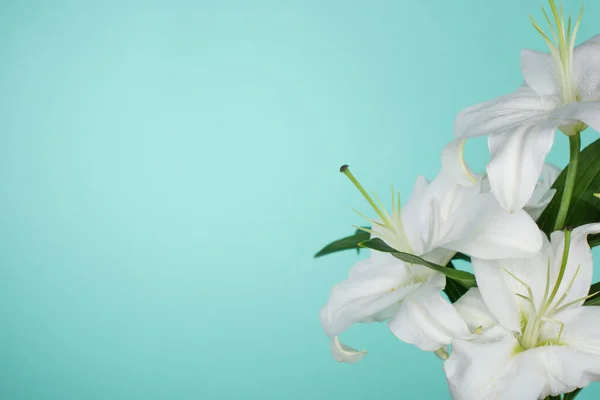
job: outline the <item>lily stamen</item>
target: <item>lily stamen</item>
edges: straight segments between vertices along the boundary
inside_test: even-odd
[[[519,338],[520,345],[525,349],[536,347],[548,343],[548,341],[540,342],[539,339],[544,322],[558,323],[561,327],[557,339],[551,342],[559,343],[564,323],[552,319],[553,315],[571,306],[594,296],[595,294],[589,295],[563,304],[571,290],[578,275],[581,267],[579,265],[561,296],[556,299],[565,275],[569,254],[571,239],[571,233],[568,229],[564,231],[564,247],[559,272],[550,295],[550,260],[548,260],[548,264],[546,272],[546,283],[541,303],[538,309],[535,304],[533,290],[529,284],[507,269],[503,268],[506,273],[514,279],[527,290],[527,296],[520,293],[515,293],[516,296],[526,301],[531,307],[531,318],[525,318],[523,324]]]
[[[573,67],[573,53],[577,34],[583,13],[584,7],[582,7],[577,20],[572,30],[572,19],[569,14],[566,25],[562,2],[558,8],[554,0],[549,0],[550,7],[554,22],[542,6],[542,12],[548,24],[552,38],[550,38],[530,14],[530,20],[532,25],[545,41],[556,64],[559,74],[560,85],[563,104],[567,104],[578,100],[578,94],[574,87],[572,75]]]
[[[396,199],[396,194],[392,185],[392,211],[391,215],[388,213],[381,200],[374,192],[372,197],[368,193],[356,178],[350,171],[348,165],[345,165],[340,168],[340,172],[344,173],[368,202],[376,213],[380,217],[381,221],[373,220],[357,210],[353,209],[357,214],[372,224],[372,229],[354,226],[360,230],[367,232],[373,235],[374,231],[378,235],[385,241],[398,250],[414,253],[406,235],[402,222],[400,193],[397,193],[397,202]],[[377,226],[382,229],[376,229]]]

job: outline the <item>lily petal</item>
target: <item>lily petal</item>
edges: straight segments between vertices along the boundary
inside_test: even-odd
[[[497,399],[526,400],[538,399],[545,386],[545,371],[539,364],[539,360],[527,352],[515,353],[520,346],[512,334],[507,334],[501,338],[486,342],[457,340],[453,342],[453,349],[449,358],[444,364],[444,370],[454,399],[466,400]]]
[[[557,190],[551,188],[561,172],[561,169],[551,164],[546,163],[543,167],[541,179],[536,186],[529,202],[525,205],[524,210],[535,220],[537,220],[551,201]]]
[[[547,371],[547,380],[546,387],[540,398],[550,395],[556,395],[570,392],[576,389],[585,387],[591,382],[600,381],[600,307],[591,306],[571,308],[556,314],[553,319],[564,322],[564,328],[558,324],[545,324],[541,335],[540,340],[556,340],[561,329],[562,328],[562,334],[560,338],[561,346],[553,345],[543,346],[532,350],[540,359]]]
[[[561,394],[571,392],[578,388],[583,388],[587,386],[592,382],[600,381],[600,361],[597,355],[592,355],[584,353],[567,346],[546,346],[533,350],[537,352],[540,359],[540,364],[545,367],[547,376],[547,381],[544,389],[539,398],[544,398],[547,396],[557,396]]]
[[[479,337],[484,334],[487,335],[490,333],[494,334],[491,329],[498,325],[497,321],[486,306],[484,302],[479,288],[471,288],[453,304],[457,311],[463,318],[471,332],[475,333]]]
[[[468,108],[460,112],[455,121],[455,137],[460,138],[472,137],[505,132],[511,132],[524,123],[546,118],[548,112],[560,104],[560,99],[556,97],[541,97],[525,84],[513,93]]]
[[[527,213],[521,210],[510,214],[502,208],[491,193],[484,193],[467,199],[454,213],[451,220],[446,223],[447,229],[438,246],[466,253],[478,258],[487,259],[500,259],[526,257],[531,257],[539,250],[542,244],[542,236],[536,224]]]
[[[577,90],[581,99],[585,101],[588,100],[598,100],[600,96],[600,34],[596,36],[576,47],[573,54],[573,83]]]
[[[600,101],[588,101],[586,102],[576,102],[568,104],[555,110],[551,114],[552,118],[558,121],[562,121],[561,125],[565,125],[575,123],[580,120],[597,131],[600,131]]]
[[[350,364],[355,363],[359,361],[367,354],[366,350],[359,351],[340,342],[338,337],[336,336],[331,339],[330,345],[333,357],[336,361]]]
[[[543,245],[536,257],[527,259],[495,260],[484,260],[477,258],[472,258],[472,263],[478,286],[480,289],[483,300],[491,314],[499,321],[501,325],[515,332],[521,332],[521,315],[526,315],[531,311],[527,303],[516,296],[518,294],[529,297],[528,289],[519,280],[526,283],[532,290],[536,306],[540,305],[543,299],[549,259],[553,251],[550,243],[545,235],[541,235]]]
[[[542,96],[555,95],[560,94],[561,89],[559,83],[558,73],[555,61],[550,53],[524,49],[521,53],[521,67],[522,73],[526,82],[538,95]]]
[[[492,192],[500,204],[509,212],[513,212],[523,208],[530,199],[541,174],[544,161],[553,144],[556,129],[561,123],[557,121],[545,121],[541,123],[523,125],[513,131],[499,134],[491,134],[488,139],[491,159],[487,167]]]
[[[480,178],[469,168],[464,159],[464,148],[466,141],[465,139],[457,139],[445,146],[442,152],[442,172],[446,174],[451,179],[460,185],[465,186],[472,186],[478,182]]]
[[[455,338],[468,338],[472,337],[465,322],[453,306],[441,296],[439,285],[435,284],[435,279],[424,284],[405,298],[397,313],[388,323],[390,330],[400,339],[408,343],[413,344],[425,351],[434,351],[445,345],[449,344]],[[445,278],[441,276],[439,280]]]
[[[423,203],[425,203],[428,190],[430,185],[426,178],[422,176],[419,176],[416,181],[409,199],[401,211],[402,220],[404,231],[411,246],[416,252],[420,252],[424,248],[423,238],[421,237],[422,227],[427,224],[426,220],[427,216],[423,211]]]
[[[555,316],[556,319],[561,321],[565,324],[561,339],[565,346],[583,353],[594,355],[600,358],[600,307],[594,306],[583,306],[562,311]],[[554,328],[554,331],[547,332],[543,332],[544,336],[550,338],[556,338],[556,331],[559,327],[548,325],[547,328]],[[598,359],[595,363],[599,364]]]
[[[333,287],[328,301],[321,311],[320,317],[323,328],[330,337],[338,336],[355,323],[381,321],[391,317],[399,306],[399,302],[413,289],[410,267],[389,255],[388,262],[384,263],[370,259],[362,260],[352,268],[349,278]]]

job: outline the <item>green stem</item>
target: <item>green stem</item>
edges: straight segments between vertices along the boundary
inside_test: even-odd
[[[575,183],[579,158],[581,141],[580,138],[580,133],[578,133],[569,137],[570,143],[570,158],[565,185],[559,210],[553,231],[562,230],[564,227],[568,212]]]

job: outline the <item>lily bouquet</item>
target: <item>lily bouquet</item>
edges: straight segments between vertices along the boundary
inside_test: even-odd
[[[433,181],[418,176],[411,196],[403,207],[392,187],[392,206],[388,212],[376,195],[370,196],[346,165],[340,170],[364,196],[374,211],[374,219],[361,214],[370,226],[357,228],[355,234],[326,245],[316,257],[343,250],[365,248],[371,249],[371,256],[353,265],[346,280],[335,285],[319,316],[324,330],[329,337],[333,356],[339,362],[354,363],[365,357],[366,351],[358,351],[340,341],[340,335],[355,323],[387,322],[389,330],[399,339],[440,357],[453,400],[512,399],[572,399],[591,382],[600,380],[600,292],[600,283],[592,284],[593,264],[591,248],[600,244],[600,139],[581,151],[580,134],[589,127],[600,131],[600,34],[575,47],[582,12],[576,20],[565,16],[562,6],[549,0],[550,11],[541,10],[550,29],[545,29],[532,18],[531,23],[549,47],[550,53],[523,50],[520,63],[525,82],[513,93],[462,111],[455,121],[455,138],[442,150],[442,169]],[[491,158],[483,174],[474,173],[464,160],[463,151],[466,139],[487,134]],[[558,132],[568,136],[570,144],[569,164],[563,171],[544,162]],[[474,274],[454,268],[454,260],[471,262]]]

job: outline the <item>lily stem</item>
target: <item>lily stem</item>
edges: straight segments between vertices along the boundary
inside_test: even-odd
[[[570,159],[568,167],[566,180],[560,206],[555,225],[553,231],[562,230],[564,227],[568,213],[576,178],[581,144],[580,133],[576,133],[575,135],[569,136],[570,146]]]

